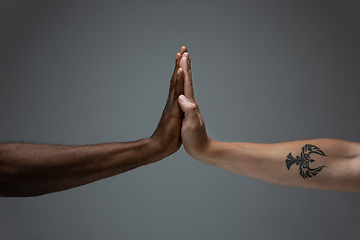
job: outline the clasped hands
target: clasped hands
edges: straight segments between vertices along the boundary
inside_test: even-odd
[[[187,48],[183,46],[180,52],[176,54],[175,68],[171,79],[168,98],[159,123],[156,129],[150,139],[163,158],[175,153],[183,143],[185,149],[189,155],[199,160],[204,157],[213,140],[207,136],[204,122],[200,114],[198,105],[195,100],[192,81],[191,60]]]

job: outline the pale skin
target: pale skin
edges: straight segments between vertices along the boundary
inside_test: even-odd
[[[36,196],[72,188],[115,175],[148,164],[156,162],[176,152],[182,144],[189,155],[205,163],[213,165],[232,172],[279,184],[293,186],[327,190],[335,190],[353,192],[360,192],[360,143],[331,139],[318,139],[269,144],[226,142],[219,142],[212,139],[207,135],[204,122],[195,99],[192,83],[191,62],[186,47],[182,47],[181,52],[176,55],[175,67],[170,84],[168,99],[159,123],[152,136],[138,141],[126,143],[109,143],[85,146],[74,146],[24,143],[14,143],[0,144],[0,196],[15,196],[19,197]],[[311,153],[312,161],[309,166],[314,169],[322,168],[314,175],[304,178],[299,175],[299,167],[295,164],[287,167],[286,160],[289,153],[294,157],[299,157],[301,149],[310,144],[318,147],[324,155]]]
[[[184,71],[184,95],[179,96],[179,104],[184,113],[184,117],[181,130],[181,138],[185,149],[189,155],[198,160],[203,162],[223,169],[232,172],[259,179],[269,182],[283,185],[326,190],[334,190],[350,192],[360,192],[360,144],[358,143],[332,139],[322,139],[306,140],[269,144],[248,143],[240,142],[221,142],[213,140],[207,135],[204,121],[199,111],[199,108],[195,100],[192,81],[191,64],[189,54],[185,51],[180,62],[180,66]],[[305,177],[300,176],[299,165],[294,164],[287,168],[286,160],[289,153],[291,153],[293,157],[300,156],[302,149],[307,144],[313,145],[319,148],[326,156],[314,153],[310,154],[312,161],[309,166],[311,169],[317,168],[321,169],[315,176]]]
[[[168,98],[160,120],[157,127],[151,137],[134,142],[122,143],[108,143],[95,145],[81,146],[52,145],[48,144],[13,143],[0,144],[0,196],[15,197],[21,197],[36,196],[68,189],[93,182],[98,180],[119,174],[144,165],[156,162],[172,154],[178,150],[182,143],[180,135],[180,131],[183,115],[181,110],[177,101],[178,96],[183,93],[184,73],[180,66],[181,55],[187,51],[185,47],[182,47],[180,52],[176,54],[175,68],[170,83]]]

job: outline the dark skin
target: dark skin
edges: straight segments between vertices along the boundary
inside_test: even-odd
[[[181,52],[176,55],[175,67],[170,83],[168,99],[157,127],[151,137],[132,142],[124,143],[111,143],[83,146],[75,146],[21,143],[12,143],[0,144],[0,196],[15,197],[21,197],[36,196],[64,190],[90,183],[98,180],[119,174],[144,165],[156,162],[172,154],[178,150],[182,144],[180,135],[183,113],[179,106],[177,99],[183,93],[184,85],[184,72],[180,67],[180,59],[187,49],[182,47]]]
[[[183,117],[183,113],[177,101],[177,99],[180,95],[184,93],[184,71],[180,67],[180,61],[183,53],[187,52],[186,46],[181,48],[181,52],[176,54],[175,68],[171,80],[169,88],[169,93],[167,101],[160,120],[158,125],[151,137],[159,146],[159,148],[166,148],[161,151],[165,154],[164,158],[174,153],[179,149],[182,143],[180,133],[181,125]]]

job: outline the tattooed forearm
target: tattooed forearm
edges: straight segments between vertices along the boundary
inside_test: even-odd
[[[314,176],[318,174],[325,166],[321,166],[314,169],[310,168],[309,165],[310,163],[316,161],[310,158],[310,154],[314,153],[319,155],[326,156],[323,151],[318,148],[317,146],[309,144],[306,144],[302,149],[300,156],[296,156],[296,158],[294,158],[290,152],[288,155],[286,161],[286,165],[289,171],[290,167],[294,164],[299,165],[299,168],[300,174],[304,179],[313,177]]]

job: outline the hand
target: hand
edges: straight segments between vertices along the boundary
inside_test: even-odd
[[[179,106],[177,100],[180,95],[184,93],[184,71],[180,67],[180,61],[182,57],[183,53],[187,51],[186,47],[181,47],[181,53],[176,54],[175,68],[170,82],[169,93],[165,108],[164,109],[161,118],[157,127],[150,139],[155,145],[155,146],[159,151],[163,158],[168,156],[177,151],[180,147],[182,142],[180,137],[181,125],[183,117],[183,113]]]
[[[180,61],[180,67],[184,72],[184,95],[180,95],[178,99],[180,107],[184,113],[184,117],[182,123],[181,134],[181,138],[185,149],[189,155],[197,159],[199,159],[206,151],[211,143],[212,139],[208,137],[206,131],[204,122],[199,111],[199,108],[195,100],[193,86],[192,81],[191,60],[187,51],[184,52]]]

